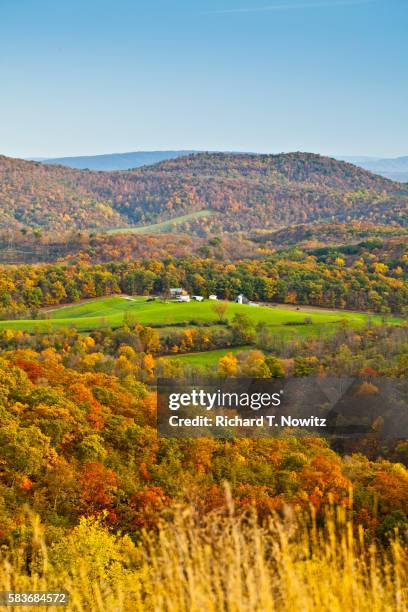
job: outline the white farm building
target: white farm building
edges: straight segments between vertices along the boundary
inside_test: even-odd
[[[183,293],[187,293],[181,288],[170,288],[169,290],[171,298],[175,298],[181,295],[183,295]]]

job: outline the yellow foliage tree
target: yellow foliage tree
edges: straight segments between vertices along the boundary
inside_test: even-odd
[[[231,352],[222,357],[219,361],[218,367],[219,373],[223,376],[236,376],[238,369],[238,363],[236,357]]]

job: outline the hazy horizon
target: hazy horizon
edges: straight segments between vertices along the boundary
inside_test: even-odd
[[[124,155],[142,153],[174,152],[192,153],[202,153],[211,152],[216,153],[220,152],[225,153],[248,154],[269,154],[273,155],[280,154],[286,154],[296,152],[319,154],[335,158],[350,158],[362,160],[367,160],[397,159],[403,157],[408,157],[408,145],[407,148],[407,154],[395,156],[361,154],[333,153],[329,153],[323,154],[318,151],[309,151],[296,149],[284,151],[239,151],[231,149],[220,150],[212,149],[194,149],[178,148],[140,149],[134,149],[126,151],[109,151],[85,154],[81,153],[65,155],[67,154],[61,154],[53,156],[37,155],[30,155],[21,159],[43,161],[50,159],[60,159],[90,157],[98,157],[116,155]]]

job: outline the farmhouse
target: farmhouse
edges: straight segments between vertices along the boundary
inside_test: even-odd
[[[243,304],[249,304],[249,301],[247,297],[242,294],[239,294],[236,299],[236,303]]]
[[[173,298],[175,298],[181,295],[183,295],[183,293],[187,293],[181,288],[170,288],[169,293],[170,291],[170,296]]]
[[[203,296],[195,295],[194,296],[193,294],[192,299],[199,302],[203,301]]]
[[[217,295],[213,294],[211,294],[210,296],[209,294],[209,299],[212,300],[216,300],[218,299]]]
[[[176,299],[176,301],[181,302],[190,302],[190,297],[188,293],[182,288],[170,288],[170,295],[172,299]]]

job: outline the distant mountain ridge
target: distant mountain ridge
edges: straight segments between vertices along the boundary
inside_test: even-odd
[[[76,169],[85,169],[107,171],[133,169],[192,154],[199,152],[192,150],[166,150],[164,151],[142,151],[96,155],[84,156],[69,156],[54,158],[37,158],[33,160],[43,163],[61,165]],[[403,182],[408,182],[408,156],[395,158],[381,158],[365,156],[334,156],[335,159],[348,162],[392,180]]]
[[[61,165],[76,169],[85,169],[105,171],[124,170],[132,169],[147,165],[151,165],[165,160],[187,155],[195,152],[188,150],[173,150],[171,151],[145,151],[105,154],[90,156],[79,156],[52,158],[43,158],[36,160],[48,164]]]
[[[99,231],[132,226],[144,226],[190,215],[192,220],[176,229],[205,236],[220,232],[248,231],[254,229],[277,229],[295,224],[319,221],[335,221],[344,222],[363,220],[371,223],[408,225],[408,187],[383,178],[345,162],[314,154],[297,152],[277,155],[198,153],[127,171],[98,172],[72,169],[61,166],[0,157],[0,230],[23,230],[39,228],[47,231],[62,232],[69,230]]]
[[[404,156],[395,158],[382,158],[358,157],[342,156],[336,158],[359,166],[365,169],[395,181],[404,182],[408,182],[408,156]]]

